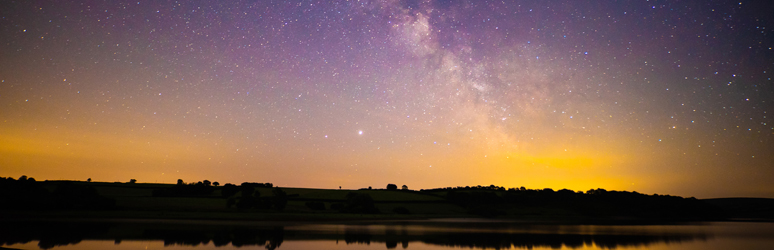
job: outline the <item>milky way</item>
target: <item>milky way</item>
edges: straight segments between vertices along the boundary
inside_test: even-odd
[[[774,124],[771,117],[774,88],[770,77],[774,64],[772,3],[741,1],[446,1],[130,1],[6,1],[2,2],[0,76],[0,160],[2,176],[28,175],[40,179],[84,179],[174,183],[176,179],[230,182],[272,182],[280,186],[343,188],[381,187],[389,183],[407,184],[411,188],[479,185],[586,190],[600,188],[703,197],[736,196],[774,196]]]

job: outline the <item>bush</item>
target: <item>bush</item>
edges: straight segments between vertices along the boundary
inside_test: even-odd
[[[330,209],[335,210],[342,210],[340,209],[344,208],[344,204],[342,203],[334,203],[330,205]]]
[[[399,214],[410,214],[410,212],[407,208],[403,207],[395,207],[393,210],[394,213]]]
[[[471,214],[478,215],[487,218],[492,218],[505,215],[507,214],[505,212],[489,206],[478,206],[468,210],[468,213]]]
[[[310,201],[305,203],[306,207],[307,207],[313,210],[325,210],[325,204],[322,202],[312,201]]]
[[[288,201],[287,194],[280,188],[275,188],[271,190],[274,196],[273,199],[273,204],[275,209],[280,211],[284,210],[286,206]]]
[[[345,206],[340,209],[341,212],[350,213],[373,214],[380,213],[380,211],[376,208],[373,200],[371,196],[367,194],[360,194],[351,192],[346,195],[347,200]]]
[[[230,197],[234,195],[240,191],[240,189],[238,186],[228,183],[222,187],[221,192],[222,197],[226,198]]]

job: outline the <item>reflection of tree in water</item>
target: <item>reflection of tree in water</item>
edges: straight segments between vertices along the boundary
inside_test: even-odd
[[[407,231],[403,230],[399,235],[398,231],[392,228],[385,229],[385,235],[373,235],[367,230],[355,230],[351,229],[345,230],[344,238],[345,244],[363,244],[370,245],[371,241],[378,242],[382,242],[386,243],[387,249],[392,249],[397,248],[398,243],[400,242],[403,248],[407,248],[409,243],[409,239],[407,236]]]
[[[261,229],[242,227],[223,229],[214,231],[212,230],[193,230],[171,229],[148,229],[144,231],[143,238],[156,239],[162,239],[165,246],[175,245],[190,246],[195,246],[208,244],[211,240],[216,247],[228,245],[230,242],[234,247],[251,246],[265,246],[266,249],[273,250],[278,248],[284,240],[284,231],[282,227],[267,229]]]
[[[35,240],[39,241],[38,246],[42,249],[49,249],[60,246],[73,245],[77,244],[87,238],[95,238],[102,234],[110,228],[110,224],[101,223],[97,224],[91,223],[71,223],[67,224],[51,223],[33,223],[11,222],[4,222],[0,229],[0,246],[5,245],[28,243]]]
[[[699,239],[706,240],[707,236],[703,235],[594,235],[568,234],[517,234],[495,233],[445,233],[417,235],[397,234],[393,231],[387,230],[384,235],[373,235],[365,231],[345,231],[344,239],[347,244],[358,244],[385,243],[388,249],[397,248],[399,242],[405,250],[411,241],[418,241],[427,244],[454,247],[481,249],[508,249],[512,247],[529,249],[537,247],[544,247],[557,248],[566,247],[575,249],[595,245],[600,248],[613,249],[620,247],[639,247],[659,243],[677,243]]]
[[[402,227],[402,230],[400,232],[392,227],[388,227],[390,228],[385,229],[385,237],[386,245],[387,249],[393,249],[397,248],[398,243],[400,242],[403,248],[408,248],[409,240],[403,236],[409,235],[405,227]]]
[[[216,248],[230,244],[236,247],[249,246],[263,246],[268,250],[278,249],[285,240],[295,241],[306,240],[343,240],[348,244],[385,244],[388,250],[398,248],[399,243],[405,250],[411,242],[421,242],[432,245],[481,249],[504,249],[512,247],[521,248],[547,247],[556,248],[566,247],[577,248],[594,245],[601,248],[613,249],[619,247],[639,247],[662,243],[677,243],[696,240],[706,240],[708,236],[704,234],[667,234],[633,235],[600,234],[594,235],[549,233],[545,234],[513,233],[489,233],[439,232],[425,231],[421,234],[412,234],[405,228],[387,227],[384,231],[374,234],[368,228],[358,227],[346,229],[343,234],[325,231],[317,232],[287,231],[282,227],[258,227],[226,225],[212,226],[157,224],[117,224],[95,223],[42,223],[17,222],[0,225],[0,246],[39,241],[39,247],[45,249],[79,243],[83,240],[116,240],[117,244],[122,240],[163,240],[165,245],[200,246],[212,243]]]
[[[211,242],[216,246],[224,246],[230,244],[237,247],[246,246],[264,246],[270,250],[277,249],[283,243],[285,234],[282,227],[270,228],[229,227],[203,228],[195,226],[137,224],[79,223],[17,222],[5,223],[0,226],[0,246],[4,245],[23,244],[33,241],[39,241],[38,246],[43,249],[50,249],[58,246],[75,245],[84,240],[107,239],[113,239],[118,245],[123,240],[163,240],[166,246],[174,245],[193,246],[205,245]]]
[[[471,233],[457,233],[455,234],[435,235],[421,241],[427,244],[458,247],[489,249],[487,248],[502,249],[506,249],[512,247],[530,249],[536,247],[541,247],[560,248],[563,246],[574,249],[594,245],[601,248],[613,249],[619,247],[639,247],[657,243],[679,243],[685,241],[691,241],[697,239],[706,240],[706,236],[702,235],[693,236],[691,235],[590,235],[568,234],[521,234]]]
[[[355,233],[345,233],[344,239],[347,245],[348,244],[365,244],[369,245],[371,241],[372,235],[367,233],[359,232]]]

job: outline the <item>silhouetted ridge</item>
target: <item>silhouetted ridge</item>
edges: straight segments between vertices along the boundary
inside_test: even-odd
[[[766,198],[718,198],[714,199],[703,199],[702,201],[715,206],[726,212],[730,218],[744,220],[774,221],[774,199]]]
[[[37,182],[34,178],[29,178],[23,176],[17,180],[10,178],[0,178],[0,200],[3,200],[1,209],[18,210],[103,210],[115,208],[115,200],[100,195],[94,187],[74,182],[61,182],[56,185],[54,191],[50,192],[42,186],[41,182]]]
[[[185,184],[180,178],[176,185],[172,187],[164,189],[157,189],[153,190],[152,196],[157,197],[188,197],[207,196],[213,193],[215,189],[212,185],[210,181],[206,180],[193,183]]]
[[[424,190],[421,192],[436,193],[446,192],[445,196],[448,201],[466,208],[470,213],[488,217],[493,217],[507,214],[507,211],[517,208],[531,208],[539,213],[551,212],[555,215],[570,216],[585,216],[606,217],[617,216],[643,218],[678,219],[718,219],[723,218],[724,212],[698,199],[666,195],[647,195],[636,192],[620,191],[609,191],[602,189],[594,189],[584,192],[565,189],[557,191],[550,189],[535,189],[517,188],[506,189],[492,185],[488,187],[484,186],[448,188]],[[541,210],[537,208],[551,208]]]

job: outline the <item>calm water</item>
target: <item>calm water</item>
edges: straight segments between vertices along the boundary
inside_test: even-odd
[[[774,223],[748,223],[728,222],[682,225],[637,225],[633,226],[585,225],[529,225],[487,221],[463,221],[394,222],[377,224],[265,224],[230,222],[130,221],[107,223],[64,223],[22,222],[4,223],[0,228],[0,245],[7,248],[26,249],[186,249],[353,249],[432,249],[774,249]]]

